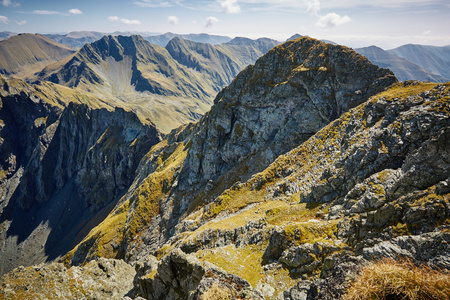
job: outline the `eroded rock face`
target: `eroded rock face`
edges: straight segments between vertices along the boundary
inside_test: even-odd
[[[107,259],[102,258],[92,261],[82,267],[72,267],[68,269],[61,263],[54,263],[47,265],[40,265],[26,268],[22,266],[0,277],[0,295],[8,299],[49,299],[53,298],[64,299],[121,299],[132,289],[135,272],[133,268],[121,260]]]
[[[209,180],[216,181],[222,175],[238,164],[247,167],[248,171],[233,179],[242,181],[255,172],[263,169],[277,157],[305,141],[320,129],[349,109],[365,101],[372,95],[385,89],[397,80],[389,70],[378,68],[352,50],[345,47],[326,44],[310,38],[301,38],[275,47],[251,66],[247,68],[236,77],[231,84],[217,95],[210,113],[200,120],[192,131],[196,134],[192,141],[192,146],[183,171],[183,181],[179,183],[182,189],[192,188],[192,184],[200,183],[199,187],[203,188]]]

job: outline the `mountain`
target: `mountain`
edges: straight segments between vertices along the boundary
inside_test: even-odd
[[[302,38],[275,47],[236,77],[230,85],[219,93],[211,110],[195,124],[175,130],[149,152],[141,164],[133,186],[106,219],[85,238],[65,259],[74,264],[79,264],[98,256],[113,258],[124,258],[129,261],[143,259],[150,254],[164,255],[177,244],[183,252],[209,254],[205,249],[232,245],[234,230],[246,226],[245,217],[229,220],[229,227],[213,227],[215,223],[233,216],[227,213],[237,212],[251,203],[265,207],[264,201],[266,192],[264,179],[254,185],[252,194],[235,194],[241,185],[269,166],[275,159],[304,142],[324,126],[351,108],[365,101],[372,95],[397,82],[391,72],[377,67],[349,48],[327,44],[308,38]],[[184,261],[177,253],[178,259],[170,253],[165,262]],[[161,295],[170,293],[170,286],[165,286],[158,290]],[[257,223],[250,223],[248,229],[259,228]],[[227,236],[216,239],[213,235],[223,233]],[[106,232],[115,232],[115,236],[104,237]],[[112,220],[126,220],[119,225]],[[269,174],[289,172],[281,170]],[[157,292],[155,286],[147,288]]]
[[[134,113],[106,105],[98,98],[64,87],[48,83],[30,85],[20,80],[1,76],[0,83],[1,107],[0,111],[1,125],[1,139],[0,150],[1,168],[0,188],[2,195],[2,201],[0,207],[0,222],[2,230],[0,234],[0,272],[3,273],[19,265],[41,262],[54,259],[72,248],[93,227],[102,221],[123,192],[128,189],[139,161],[152,146],[161,140],[161,136],[152,123],[141,121]]]
[[[253,63],[260,57],[276,45],[275,41],[257,41],[249,40],[251,43],[236,45],[232,43],[227,43],[220,45],[214,45],[194,42],[175,37],[167,44],[166,48],[174,60],[180,64],[201,74],[207,75],[209,80],[214,88],[215,92],[219,92],[222,88],[231,82],[238,73],[248,65]]]
[[[225,43],[232,39],[226,36],[215,35],[211,35],[203,33],[199,34],[177,34],[169,32],[159,35],[142,36],[143,38],[151,43],[159,46],[164,47],[169,43],[169,41],[176,37],[186,40],[192,41],[200,43],[207,43],[213,45]]]
[[[7,31],[3,31],[1,32],[0,33],[0,41],[10,38],[12,36],[14,36],[18,34],[16,33]]]
[[[59,43],[68,45],[72,47],[79,48],[83,47],[87,43],[92,43],[100,39],[105,35],[120,36],[128,36],[139,35],[152,44],[162,46],[160,47],[165,47],[169,41],[175,37],[179,37],[184,39],[201,43],[208,43],[213,45],[225,43],[231,40],[229,37],[216,35],[211,35],[203,33],[199,34],[177,34],[168,32],[164,34],[157,34],[142,32],[144,33],[128,32],[123,32],[105,33],[93,31],[76,31],[65,34],[44,34],[48,37]],[[3,32],[3,36],[7,36],[9,32]]]
[[[92,31],[76,31],[74,32],[70,32],[66,34],[44,34],[49,38],[59,43],[68,45],[75,48],[81,48],[84,44],[93,42],[102,38],[105,34],[100,32]]]
[[[294,34],[294,35],[287,39],[286,41],[289,41],[297,39],[302,37],[302,35],[298,34]]]
[[[7,298],[96,298],[195,299],[238,298],[245,299],[351,299],[366,292],[369,279],[372,289],[379,288],[379,298],[396,298],[389,286],[398,286],[398,273],[404,281],[421,279],[420,283],[400,284],[400,294],[429,295],[443,300],[450,292],[449,260],[450,256],[450,151],[450,84],[410,81],[399,83],[391,71],[377,66],[350,48],[303,37],[277,46],[239,73],[232,82],[218,93],[210,110],[196,122],[174,129],[162,139],[151,124],[140,121],[135,114],[119,109],[94,109],[85,104],[67,104],[60,115],[43,121],[41,115],[50,115],[51,107],[40,93],[60,88],[56,84],[30,85],[17,80],[2,79],[2,101],[13,105],[2,105],[2,138],[6,141],[17,136],[6,132],[19,126],[17,132],[28,135],[21,140],[34,141],[24,155],[36,157],[25,168],[33,171],[19,190],[18,196],[28,192],[28,197],[10,197],[14,188],[2,189],[2,211],[1,266],[7,265],[6,271],[21,262],[28,264],[49,261],[44,265],[17,268],[0,278],[0,296]],[[8,158],[6,145],[23,145],[12,141],[5,143],[3,172],[10,187],[19,174],[8,167],[21,159]],[[68,219],[83,207],[94,217],[85,231]],[[80,195],[80,201],[57,197],[64,192]],[[95,100],[77,90],[67,89],[87,102]],[[194,53],[188,62],[201,67],[202,60]],[[72,236],[76,236],[76,246],[63,255]],[[142,159],[136,164],[125,163],[133,153]],[[53,197],[32,197],[53,192]],[[27,112],[16,116],[12,108]],[[188,44],[175,48],[181,54]],[[52,248],[38,249],[51,241]],[[197,53],[213,53],[202,47]],[[54,239],[44,237],[57,230]],[[37,215],[33,209],[46,208]],[[127,178],[118,186],[117,178]],[[62,254],[58,262],[49,262]]]
[[[75,51],[68,47],[58,43],[40,34],[18,34],[0,42],[0,74],[13,75],[20,78],[28,76],[40,70],[49,64],[60,60],[73,54]]]
[[[74,55],[57,63],[48,66],[38,75],[37,79],[49,81],[70,87],[79,89],[93,93],[118,106],[133,110],[144,118],[150,118],[162,132],[168,132],[179,125],[195,121],[210,108],[213,98],[218,91],[232,80],[237,73],[264,53],[266,49],[258,50],[251,46],[213,45],[186,41],[176,37],[169,42],[165,48],[151,44],[139,36],[105,36],[100,40],[84,46]]]
[[[277,41],[272,39],[266,38],[261,38],[254,40],[248,38],[242,37],[237,37],[225,43],[228,45],[246,46],[250,46],[256,49],[262,53],[266,53],[267,52],[274,47],[280,44],[281,43]]]
[[[420,45],[408,44],[399,47],[388,51],[390,53],[407,59],[429,70],[433,73],[444,77],[450,80],[450,46],[439,47],[433,46]]]
[[[409,80],[431,81],[434,82],[445,82],[448,80],[442,76],[434,74],[430,71],[415,63],[409,60],[393,54],[378,47],[374,46],[369,47],[354,49],[359,53],[365,56],[373,63],[380,66],[380,67],[387,68],[393,71],[397,78],[402,81]]]

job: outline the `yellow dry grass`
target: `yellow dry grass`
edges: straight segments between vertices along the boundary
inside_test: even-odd
[[[427,264],[418,266],[408,260],[395,261],[390,259],[386,259],[377,262],[371,263],[363,269],[343,299],[348,300],[396,299],[409,300],[443,300],[450,299],[450,275],[430,268]]]
[[[227,300],[232,298],[233,294],[227,289],[220,287],[219,284],[215,283],[206,291],[203,294],[200,298],[202,300]]]

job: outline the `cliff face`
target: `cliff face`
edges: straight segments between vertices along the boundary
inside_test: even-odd
[[[305,141],[321,128],[349,109],[367,100],[369,96],[382,90],[396,81],[391,72],[374,66],[364,58],[348,48],[326,44],[309,38],[302,38],[276,47],[257,61],[256,65],[247,68],[226,88],[216,97],[214,106],[208,114],[198,122],[193,130],[195,134],[185,168],[189,173],[183,182],[205,184],[209,180],[215,181],[222,175],[237,165],[245,165],[251,170],[242,179],[265,167],[278,156]],[[247,158],[251,161],[242,164]]]
[[[19,82],[5,80],[3,86],[1,115],[3,119],[1,152],[2,158],[1,222],[3,227],[1,241],[1,271],[4,272],[20,264],[38,263],[65,253],[95,225],[103,219],[122,193],[127,190],[134,177],[134,173],[142,156],[155,144],[160,141],[160,134],[151,123],[143,124],[135,114],[121,109],[109,110],[105,108],[95,110],[84,104],[69,103],[65,108],[52,103],[42,94],[36,93],[36,87],[25,85],[17,91],[15,86]]]

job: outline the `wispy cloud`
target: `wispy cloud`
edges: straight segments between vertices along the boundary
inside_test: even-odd
[[[5,16],[1,16],[0,14],[0,22],[6,24],[10,23],[9,22],[9,21],[8,17]]]
[[[80,15],[84,13],[80,10],[76,8],[72,9],[71,8],[68,12],[73,15]]]
[[[27,22],[26,20],[21,20],[23,21],[16,21],[16,24],[20,26],[24,26]]]
[[[237,4],[237,0],[226,0],[221,3],[221,10],[223,13],[227,13],[232,14],[240,13],[241,10],[239,5]]]
[[[179,4],[180,1],[170,0],[161,1],[157,0],[140,0],[138,1],[134,1],[134,4],[140,7],[172,7],[178,4]]]
[[[41,15],[63,15],[65,14],[57,11],[43,10],[35,10],[31,13]]]
[[[323,28],[329,28],[333,27],[347,23],[351,21],[351,17],[345,16],[341,17],[341,16],[335,13],[330,13],[326,15],[319,18],[318,23],[317,21],[316,26]]]
[[[142,23],[138,20],[131,20],[123,18],[119,18],[118,16],[111,16],[107,18],[110,21],[114,21],[112,22],[118,21],[124,23],[122,24],[131,25],[138,25]]]
[[[305,1],[307,5],[307,12],[312,15],[315,16],[317,16],[320,10],[320,4],[319,0],[305,0]]]
[[[169,24],[176,25],[178,24],[179,20],[176,16],[169,16],[168,19]]]
[[[13,2],[10,0],[2,0],[2,2],[1,2],[4,7],[12,6],[13,7],[20,7],[20,3],[18,2]]]
[[[219,20],[215,17],[211,17],[213,16],[209,17],[206,20],[206,22],[205,27],[208,28],[212,27],[213,24],[218,22]]]

